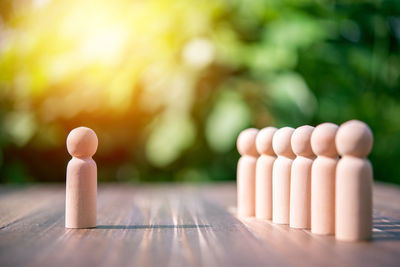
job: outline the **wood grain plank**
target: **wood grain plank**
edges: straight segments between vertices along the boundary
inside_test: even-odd
[[[0,229],[14,222],[19,220],[25,216],[28,216],[36,212],[45,205],[53,199],[60,191],[60,186],[45,185],[43,186],[38,186],[24,187],[18,188],[14,186],[5,186],[1,187],[0,192],[0,214],[3,216],[0,216]]]
[[[208,185],[186,185],[172,184],[152,186],[112,185],[103,185],[99,186],[98,205],[98,226],[94,229],[64,229],[64,215],[65,195],[63,186],[36,186],[9,190],[0,186],[0,266],[143,266],[323,266],[397,266],[400,261],[400,206],[400,189],[382,184],[376,184],[374,192],[374,229],[372,242],[354,243],[346,243],[338,242],[332,237],[312,235],[309,231],[296,230],[252,218],[248,219],[239,219],[235,217],[236,189],[234,183],[224,183]]]

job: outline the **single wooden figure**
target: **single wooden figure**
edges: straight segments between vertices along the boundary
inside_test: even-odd
[[[260,156],[257,160],[256,169],[256,180],[255,184],[256,196],[256,203],[255,205],[256,209],[255,214],[257,218],[261,219],[265,219],[272,220],[272,175],[273,165],[275,161],[276,157],[272,147],[272,139],[274,134],[278,129],[274,127],[267,127],[259,131],[257,135],[256,140],[256,148]]]
[[[258,130],[254,128],[243,130],[240,134],[237,141],[237,148],[242,157],[238,160],[237,175],[237,212],[238,216],[243,217],[248,217],[255,216],[255,179],[256,163],[258,154],[255,143]]]
[[[371,239],[372,219],[372,190],[373,180],[372,165],[366,157],[370,153],[373,143],[373,136],[369,127],[363,122],[356,120],[352,120],[342,124],[339,129],[336,136],[336,147],[338,152],[342,157],[337,164],[336,175],[336,239],[344,241],[359,241]]]
[[[322,123],[315,128],[311,137],[311,146],[314,153],[317,157],[313,162],[311,174],[311,232],[316,234],[327,235],[333,235],[335,231],[335,179],[338,156],[335,143],[335,137],[339,127],[335,124],[331,123]]]
[[[278,158],[274,161],[273,172],[273,222],[277,224],[289,224],[290,206],[290,182],[291,168],[293,160],[295,156],[292,150],[291,145],[291,137],[294,131],[294,129],[290,127],[285,127],[276,131],[273,137],[273,149]]]
[[[311,225],[311,169],[315,156],[312,150],[310,140],[314,127],[305,124],[304,126],[298,127],[293,133],[291,140],[292,151],[297,155],[292,164],[291,172],[290,193],[290,227],[301,229],[310,229]]]
[[[97,167],[95,162],[92,158],[97,149],[98,143],[97,137],[94,131],[85,127],[78,127],[70,132],[67,139],[67,148],[69,153],[72,157],[67,166],[66,183],[66,202],[65,225],[66,228],[89,228],[96,227],[96,211],[97,189]]]

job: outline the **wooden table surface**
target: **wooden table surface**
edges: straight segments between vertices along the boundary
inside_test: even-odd
[[[65,194],[63,185],[39,185],[20,187],[0,186],[0,266],[174,266],[346,266],[400,266],[400,188],[376,183],[374,190],[374,221],[373,238],[372,242],[348,243],[335,241],[334,237],[313,235],[308,231],[291,229],[287,226],[274,225],[267,221],[252,219],[239,220],[235,216],[236,186],[232,183],[227,184],[197,185],[168,184],[164,185],[100,185],[98,196],[98,228],[75,230],[64,228],[64,216]]]

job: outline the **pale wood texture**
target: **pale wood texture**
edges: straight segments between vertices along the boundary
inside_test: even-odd
[[[196,185],[182,185],[176,184],[140,186],[128,185],[99,185],[98,204],[98,226],[94,229],[64,229],[65,187],[60,185],[38,185],[26,187],[0,186],[0,266],[174,266],[363,266],[399,266],[400,258],[400,188],[376,183],[374,189],[374,219],[373,242],[347,243],[337,241],[331,236],[312,235],[309,231],[292,229],[285,225],[275,225],[265,221],[252,218],[240,221],[234,216],[236,199],[236,186],[232,183],[228,184]]]

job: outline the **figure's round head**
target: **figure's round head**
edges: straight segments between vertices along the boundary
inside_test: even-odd
[[[356,120],[352,120],[344,123],[340,126],[336,136],[336,145],[338,153],[343,156],[347,155],[359,157],[366,157],[370,152],[372,148],[373,142],[373,135],[371,130],[368,125],[363,122]]]
[[[292,150],[291,145],[291,138],[294,131],[294,129],[290,127],[283,127],[276,131],[273,137],[273,149],[275,153],[279,156],[285,156],[291,158],[295,156]]]
[[[256,149],[256,137],[259,131],[259,130],[254,128],[250,128],[241,132],[237,140],[237,148],[239,152],[242,156],[244,155],[257,156],[259,155]]]
[[[276,155],[275,154],[272,147],[272,141],[274,133],[278,130],[274,127],[266,127],[259,131],[256,138],[256,148],[259,154],[274,155]]]
[[[95,133],[92,129],[85,127],[79,127],[72,130],[69,134],[67,138],[67,149],[70,155],[74,157],[81,158],[92,157],[95,153],[97,149],[98,143],[98,139]]]
[[[337,157],[337,152],[336,148],[335,139],[339,126],[333,123],[322,123],[317,126],[314,130],[311,137],[311,146],[314,153],[319,156],[326,156]]]
[[[307,125],[297,127],[293,134],[291,138],[291,143],[292,149],[295,154],[299,156],[305,156],[305,157],[314,155],[311,147],[311,143],[310,141],[312,133],[313,133],[314,127]]]

